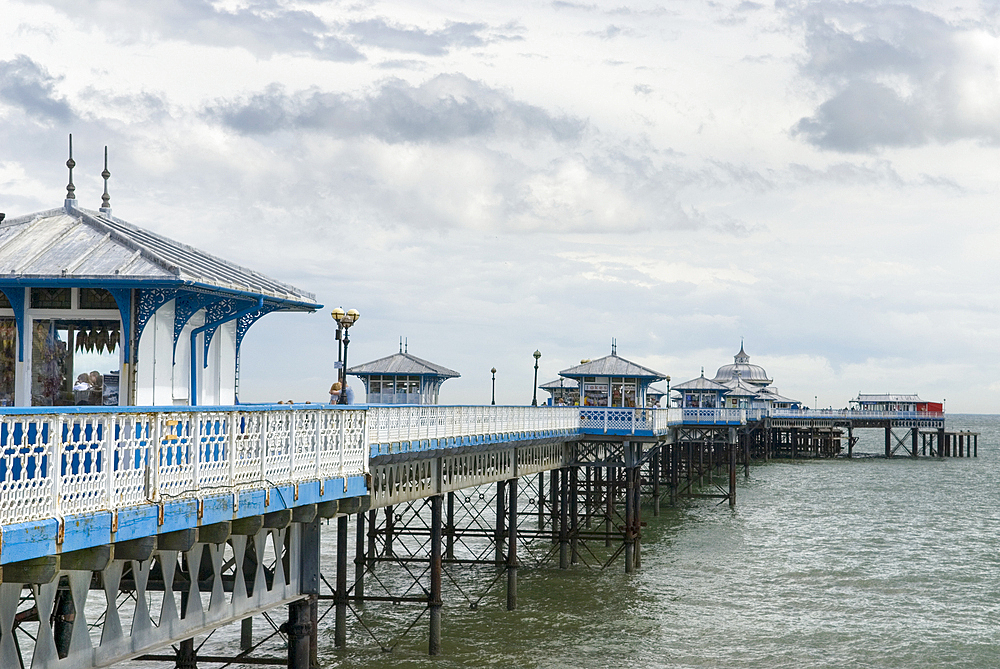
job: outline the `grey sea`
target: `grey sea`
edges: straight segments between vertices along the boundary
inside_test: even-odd
[[[432,659],[426,654],[426,617],[389,653],[381,651],[355,619],[350,624],[350,647],[343,651],[333,648],[332,613],[321,625],[320,659],[326,667],[610,667],[841,668],[1000,667],[1000,497],[997,486],[1000,457],[1000,416],[949,416],[947,429],[980,431],[978,459],[857,458],[852,460],[777,462],[753,466],[747,479],[741,477],[736,510],[703,500],[665,509],[658,518],[644,511],[643,568],[633,575],[624,575],[620,560],[610,569],[521,569],[518,611],[506,612],[502,584],[490,591],[474,611],[446,585],[443,655]],[[416,611],[411,607],[384,607],[401,628],[413,621]],[[882,448],[880,432],[856,450],[876,453]]]

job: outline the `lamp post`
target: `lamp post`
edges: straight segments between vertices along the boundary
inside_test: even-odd
[[[666,377],[666,408],[670,408],[671,404],[670,389],[670,384],[671,378],[668,374]]]
[[[538,362],[541,356],[541,352],[537,350],[532,354],[535,360],[534,371],[534,386],[532,406],[538,407],[537,399],[538,373]]]
[[[491,405],[495,405],[495,375],[497,370],[494,366],[492,369],[491,367],[492,382]]]
[[[338,342],[342,342],[342,358],[341,355],[341,345],[338,343],[338,360],[341,364],[340,380],[341,384],[340,394],[337,404],[347,404],[346,382],[347,368],[347,359],[349,339],[348,329],[357,321],[360,316],[359,312],[355,309],[351,309],[346,312],[342,309],[338,307],[331,311],[331,316],[337,324],[337,329],[336,338]]]

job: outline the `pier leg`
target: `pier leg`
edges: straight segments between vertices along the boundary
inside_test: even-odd
[[[253,632],[252,617],[248,617],[241,620],[240,650],[245,651],[251,649],[253,644],[252,630]]]
[[[853,457],[854,440],[853,433],[853,425],[849,423],[848,430],[848,456],[849,458]]]
[[[892,458],[891,443],[892,435],[891,426],[886,426],[884,432],[885,430],[885,458]]]
[[[347,591],[347,554],[348,532],[348,517],[344,515],[337,518],[336,572],[335,613],[335,646],[342,649],[346,644],[346,620],[348,596]]]
[[[911,429],[911,456],[914,458],[918,457],[918,450],[919,428],[915,427]]]
[[[570,471],[570,551],[571,555],[570,558],[571,564],[577,564],[579,559],[578,550],[579,518],[579,476],[579,467],[572,467]]]
[[[456,529],[455,522],[455,493],[450,491],[447,495],[447,515],[445,529],[445,558],[449,560],[454,560],[454,553]]]
[[[676,506],[678,501],[679,476],[680,456],[678,445],[675,441],[670,447],[670,456],[671,460],[670,467],[670,500],[671,506]]]
[[[365,585],[364,580],[366,565],[365,550],[366,528],[366,512],[357,513],[356,525],[357,524],[356,532],[355,555],[355,572],[354,599],[359,604],[363,602]]]
[[[560,483],[559,494],[559,543],[560,569],[568,569],[569,565],[569,499],[568,501],[569,475],[568,468],[563,468],[558,470]]]
[[[538,494],[537,498],[538,530],[544,529],[545,521],[545,506],[544,501],[546,500],[544,487],[545,473],[541,471],[538,475]]]
[[[495,547],[494,558],[494,562],[497,567],[501,567],[505,564],[503,545],[506,531],[504,526],[505,522],[505,494],[507,485],[506,481],[498,481],[496,484],[496,501],[495,522],[494,541]]]
[[[441,650],[441,629],[442,583],[442,496],[437,494],[431,498],[430,560],[430,590],[428,604],[430,622],[428,651],[429,655],[439,655]]]
[[[377,511],[373,509],[368,512],[368,529],[367,533],[368,537],[367,565],[368,569],[373,569],[375,564],[376,555],[377,523]]]
[[[584,525],[588,530],[591,526],[591,520],[593,508],[593,496],[592,479],[593,469],[589,467],[585,469],[585,470],[584,519]]]
[[[633,512],[634,558],[633,565],[638,571],[641,567],[641,466],[637,465],[633,467],[633,476],[634,480],[633,491]],[[635,444],[636,451],[634,463],[641,462],[642,456],[642,442]]]
[[[196,655],[194,645],[194,637],[180,641],[176,652],[175,669],[197,669]]]
[[[305,602],[305,611],[308,617],[307,625],[308,651],[308,667],[318,669],[319,665],[318,656],[318,622],[319,618],[318,599],[320,588],[321,523],[321,519],[317,517],[312,521],[301,525],[300,544],[301,549],[300,558],[300,586],[303,594],[309,593],[309,598]],[[289,643],[290,650],[292,645],[290,638]]]
[[[394,507],[391,505],[385,507],[385,540],[383,557],[393,557],[394,555],[393,541],[394,527]]]
[[[289,619],[286,627],[288,640],[288,669],[310,669],[310,608],[308,600],[301,600],[289,604]]]
[[[550,516],[549,520],[552,530],[552,542],[557,543],[559,539],[559,470],[550,470],[549,491]]]
[[[617,472],[613,467],[608,467],[606,472],[605,489],[605,546],[610,547],[612,543],[611,534],[613,522],[615,489],[615,483],[617,479]]]
[[[518,478],[509,479],[508,528],[507,574],[507,609],[511,611],[515,610],[517,605],[517,500]]]
[[[634,480],[635,468],[626,466],[625,471],[624,509],[625,515],[625,534],[624,538],[625,542],[624,551],[625,573],[629,574],[633,572],[635,556],[634,547],[634,524],[635,520],[634,499]],[[625,445],[627,449],[629,445],[627,441]]]
[[[660,510],[660,466],[661,448],[657,447],[652,456],[652,462],[650,468],[652,474],[653,502],[653,516],[658,518]]]
[[[729,448],[730,452],[729,465],[729,505],[731,508],[736,506],[736,451],[737,445],[735,442],[735,429],[731,428],[730,433]]]

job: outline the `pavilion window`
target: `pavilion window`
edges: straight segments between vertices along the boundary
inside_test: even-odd
[[[32,288],[30,291],[30,306],[34,309],[71,309],[71,288]]]
[[[10,309],[12,308],[8,298],[3,292],[0,292],[0,309]]]
[[[79,309],[91,309],[118,310],[117,304],[110,292],[104,289],[96,288],[80,288],[79,297]]]
[[[0,318],[0,406],[10,406],[14,404],[16,348],[17,334],[16,321],[12,318]]]

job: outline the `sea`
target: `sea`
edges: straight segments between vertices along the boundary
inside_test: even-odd
[[[417,618],[419,607],[382,605],[385,614],[367,613],[367,620],[379,629],[367,629],[352,611],[347,648],[334,648],[332,611],[321,623],[319,659],[324,667],[412,668],[519,667],[650,667],[759,669],[1000,667],[1000,415],[951,415],[947,429],[979,432],[978,458],[863,457],[883,451],[882,433],[874,431],[857,446],[855,459],[777,461],[752,465],[747,478],[740,475],[736,508],[710,500],[686,501],[676,507],[663,506],[659,517],[644,509],[641,570],[626,575],[620,559],[605,570],[577,565],[561,571],[557,563],[519,570],[518,608],[507,612],[502,581],[477,600],[457,590],[468,583],[446,580],[441,656],[427,656],[427,617]],[[396,630],[391,651],[385,651],[387,630]],[[496,571],[486,567],[479,577],[486,584]],[[331,564],[332,542],[324,549],[324,565]]]

